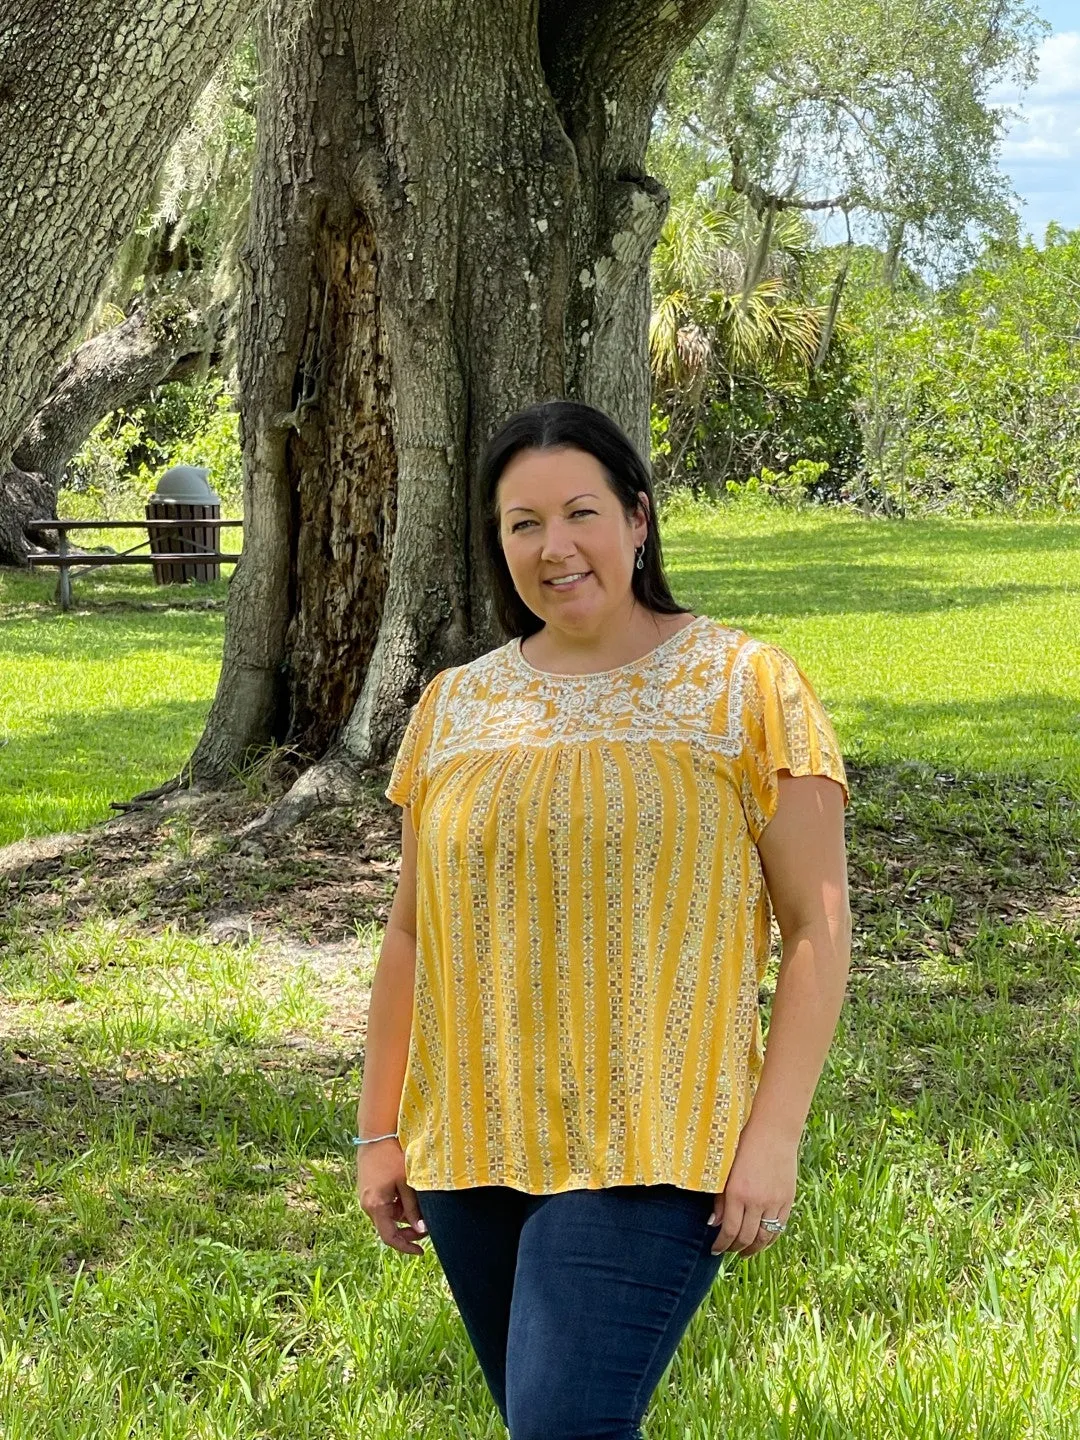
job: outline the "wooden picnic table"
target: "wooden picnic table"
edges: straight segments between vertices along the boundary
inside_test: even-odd
[[[150,530],[158,530],[242,528],[242,521],[216,518],[165,518],[149,517],[145,520],[100,521],[58,520],[32,520],[27,529],[57,531],[59,553],[28,556],[30,567],[55,566],[60,570],[58,587],[60,608],[64,613],[71,608],[71,580],[74,567],[80,567],[79,574],[105,565],[126,564],[178,564],[197,560],[202,563],[236,562],[241,554],[206,549],[182,535],[178,537],[176,553],[166,553],[151,550],[147,555],[134,553],[151,544]],[[67,536],[70,531],[78,530],[137,529],[147,531],[148,539],[120,553],[94,553],[70,550]]]

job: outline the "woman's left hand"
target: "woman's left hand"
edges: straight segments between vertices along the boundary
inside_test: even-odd
[[[761,1229],[762,1218],[777,1219],[786,1224],[794,1202],[796,1187],[798,1144],[765,1129],[755,1129],[749,1121],[741,1132],[734,1160],[723,1191],[716,1195],[714,1214],[721,1228],[711,1248],[713,1254],[731,1250],[746,1258],[761,1251],[779,1238],[779,1233]]]

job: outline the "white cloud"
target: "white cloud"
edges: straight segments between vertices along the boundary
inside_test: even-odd
[[[1022,114],[1011,126],[1003,145],[1003,157],[1006,162],[1019,158],[1054,158],[1066,161],[1073,155],[1080,157],[1080,95],[1074,100],[1064,100],[1056,104],[1030,104],[1025,106]]]
[[[1011,139],[1003,145],[1002,153],[1004,162],[1048,160],[1068,161],[1071,153],[1069,145],[1061,141],[1056,141],[1043,137],[1034,136],[1027,139]]]
[[[1022,98],[1002,91],[993,96],[993,103],[1015,106],[1016,112],[1002,145],[1002,161],[1018,193],[1029,201],[1024,216],[1034,230],[1040,230],[1048,219],[1055,218],[1070,226],[1080,225],[1080,203],[1074,179],[1080,166],[1080,30],[1050,35],[1040,46],[1038,80]]]
[[[993,87],[988,98],[992,105],[1023,105],[1024,109],[1049,99],[1064,96],[1080,96],[1080,31],[1069,31],[1053,34],[1045,38],[1040,45],[1037,60],[1037,79],[1022,97],[1014,84]]]
[[[1054,34],[1045,39],[1040,48],[1038,79],[1031,93],[1033,97],[1041,99],[1059,96],[1080,96],[1080,32],[1073,31]]]

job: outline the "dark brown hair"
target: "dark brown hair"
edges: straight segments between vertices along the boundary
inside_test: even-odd
[[[496,617],[509,637],[527,636],[541,629],[544,622],[525,604],[515,588],[502,549],[496,491],[500,479],[509,462],[523,450],[572,448],[591,454],[603,468],[608,485],[622,505],[629,522],[640,502],[638,492],[644,491],[649,499],[648,528],[644,543],[643,568],[632,570],[632,590],[638,602],[649,610],[664,614],[690,613],[674,599],[665,575],[650,470],[622,429],[600,409],[579,402],[555,399],[537,403],[512,415],[489,442],[480,464],[484,500],[484,545],[492,587]]]

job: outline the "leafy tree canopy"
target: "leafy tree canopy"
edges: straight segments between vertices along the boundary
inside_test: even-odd
[[[836,210],[855,218],[861,240],[905,253],[916,264],[939,272],[977,249],[979,231],[1006,234],[1014,227],[1009,186],[996,163],[1009,112],[989,99],[994,86],[1007,81],[1023,87],[1034,79],[1036,46],[1047,26],[1024,0],[804,0],[745,0],[703,32],[674,69],[654,147],[654,163],[676,192],[721,173],[758,208]]]

